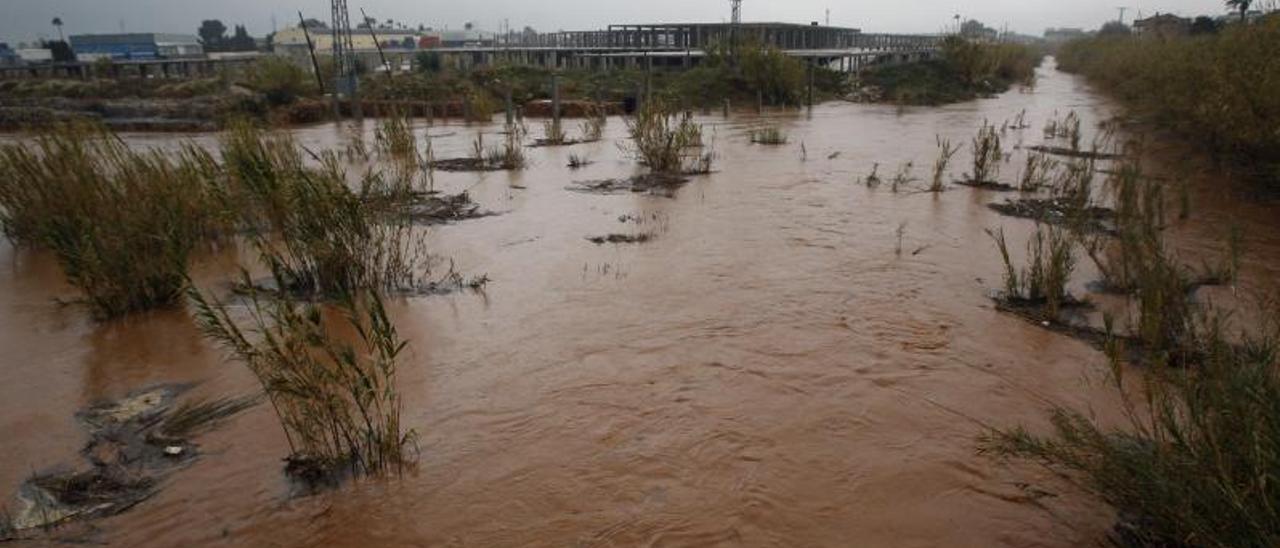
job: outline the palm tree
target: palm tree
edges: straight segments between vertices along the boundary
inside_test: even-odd
[[[52,20],[52,25],[56,27],[58,31],[59,35],[60,41],[65,41],[62,30],[63,22],[60,17],[54,17]]]
[[[1241,20],[1243,23],[1246,19],[1246,14],[1252,4],[1252,0],[1226,0],[1226,6],[1239,11]]]

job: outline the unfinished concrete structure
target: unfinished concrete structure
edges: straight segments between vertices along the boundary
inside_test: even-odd
[[[939,49],[941,36],[931,35],[868,34],[856,28],[769,22],[754,23],[674,23],[610,25],[603,31],[570,31],[532,35],[499,36],[492,52],[474,51],[467,64],[483,64],[504,56],[518,62],[550,67],[613,68],[627,66],[692,67],[714,46],[740,41],[772,46],[789,56],[808,58],[820,65],[839,70],[853,70],[870,63],[907,62],[931,56]],[[441,54],[466,53],[442,49]]]
[[[382,57],[393,70],[410,70],[422,52],[436,56],[441,65],[459,69],[503,63],[529,65],[547,68],[599,70],[633,68],[677,70],[696,66],[716,44],[726,44],[738,40],[775,47],[785,55],[801,58],[815,65],[847,72],[872,64],[912,62],[931,57],[939,51],[942,37],[933,35],[869,34],[855,28],[781,23],[664,23],[610,25],[605,30],[498,34],[480,44],[457,47],[440,47],[411,50],[380,50],[355,46],[353,54],[365,67],[383,67]],[[165,61],[122,61],[111,64],[108,77],[185,77],[242,66],[247,60],[187,60]],[[87,62],[18,67],[0,67],[0,78],[86,77],[95,72]],[[310,68],[307,49],[293,47],[276,52]],[[316,48],[316,56],[332,56],[328,48]]]

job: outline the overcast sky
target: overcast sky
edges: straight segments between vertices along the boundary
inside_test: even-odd
[[[861,0],[857,2],[826,0],[743,0],[743,18],[747,21],[822,22],[829,7],[831,24],[861,28],[867,32],[938,32],[957,13],[998,28],[1006,25],[1017,32],[1039,35],[1049,25],[1094,28],[1117,15],[1116,6],[1128,4],[1127,21],[1136,13],[1171,12],[1187,15],[1223,12],[1219,0],[927,0]],[[329,20],[328,0],[0,0],[0,41],[18,42],[57,35],[50,23],[54,16],[63,18],[65,33],[118,32],[122,27],[129,32],[177,32],[193,34],[202,19],[220,18],[226,25],[245,24],[252,35],[259,36],[273,30],[273,16],[279,28],[296,23],[298,9],[310,17]],[[484,30],[494,30],[505,18],[515,30],[529,24],[539,30],[581,30],[601,27],[610,23],[639,22],[717,22],[729,18],[729,0],[348,0],[355,21],[361,7],[380,20],[391,18],[409,24],[456,28],[471,20]]]

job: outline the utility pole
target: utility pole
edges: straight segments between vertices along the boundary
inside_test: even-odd
[[[831,9],[827,8],[825,14],[825,24],[826,26],[830,26],[830,10]]]
[[[741,19],[741,6],[742,0],[730,0],[731,6],[731,14],[730,43],[728,48],[730,61],[736,72],[737,63],[736,54],[740,31]]]
[[[322,97],[325,92],[325,87],[319,64],[316,56],[314,44],[310,36],[305,19],[301,11],[298,11],[300,25],[304,33],[308,47],[308,49],[314,72],[317,82],[319,91]]]
[[[387,76],[389,80],[393,78],[392,69],[391,65],[388,61],[373,27],[375,22],[370,19],[363,8],[360,9],[363,19],[368,28],[370,36],[374,42],[383,65],[387,72]]]
[[[1115,8],[1117,9],[1119,13],[1119,17],[1118,21],[1122,24],[1124,23],[1124,16],[1125,12],[1127,9],[1127,7],[1122,6]]]
[[[331,0],[332,38],[333,61],[335,70],[335,81],[333,93],[335,113],[340,114],[339,99],[340,95],[346,95],[352,102],[352,110],[358,119],[360,115],[360,107],[357,97],[357,79],[353,44],[346,0]]]

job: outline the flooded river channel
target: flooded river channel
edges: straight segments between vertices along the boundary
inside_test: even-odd
[[[1035,88],[940,108],[830,103],[807,110],[767,113],[790,137],[786,146],[751,145],[748,132],[762,123],[754,113],[698,116],[717,155],[714,174],[695,177],[672,195],[576,193],[570,183],[632,175],[638,167],[619,147],[626,133],[622,118],[610,118],[602,143],[527,149],[531,166],[521,172],[436,173],[437,189],[468,192],[491,216],[430,227],[429,247],[463,274],[491,278],[483,294],[463,292],[393,301],[391,314],[410,345],[398,371],[405,426],[418,432],[418,464],[398,479],[355,481],[313,496],[295,496],[281,468],[287,444],[270,406],[258,405],[197,440],[205,455],[168,478],[159,493],[123,514],[95,521],[90,538],[120,546],[240,545],[245,546],[1079,546],[1099,543],[1113,522],[1111,511],[1032,466],[1006,466],[976,452],[975,438],[988,426],[1045,428],[1045,411],[1056,404],[1090,409],[1104,422],[1118,417],[1117,398],[1104,382],[1105,359],[1090,346],[995,311],[989,294],[1000,287],[1002,264],[986,229],[1003,227],[1017,252],[1035,223],[998,215],[986,206],[1006,195],[957,186],[939,194],[920,192],[936,154],[936,134],[965,145],[951,171],[956,179],[969,166],[968,142],[985,119],[999,125],[1025,111],[1029,129],[1007,131],[1006,146],[1041,144],[1044,121],[1076,111],[1088,138],[1118,110],[1075,77],[1056,72],[1048,61]],[[82,307],[57,304],[76,295],[50,255],[1,244],[0,254],[0,493],[11,494],[32,473],[75,460],[86,438],[76,411],[157,383],[194,382],[199,396],[244,395],[260,389],[249,371],[203,340],[186,310],[162,311],[96,324]],[[1204,290],[1220,306],[1243,306],[1274,286],[1280,266],[1279,211],[1177,144],[1154,141],[1148,148],[1153,170],[1192,177],[1193,216],[1169,229],[1171,240],[1189,262],[1219,257],[1231,222],[1244,228],[1248,246],[1238,287]],[[467,155],[477,130],[497,138],[498,126],[420,121],[439,158]],[[324,125],[293,130],[299,142],[311,149],[344,147],[346,130]],[[195,277],[210,284],[231,277],[237,257],[229,253],[198,260]],[[908,160],[919,182],[893,193],[887,181]],[[1097,273],[1082,255],[1071,290],[1081,296]],[[131,144],[169,146],[179,136],[129,134]],[[647,233],[644,243],[593,243],[588,237]],[[1015,149],[1001,176],[1012,183],[1023,161]],[[872,189],[860,182],[876,163],[886,183]],[[565,167],[571,152],[595,162],[577,171]]]

